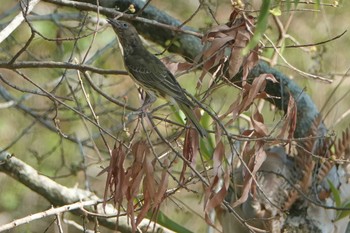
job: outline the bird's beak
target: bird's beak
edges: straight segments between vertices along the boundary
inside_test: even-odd
[[[117,27],[118,29],[120,26],[120,22],[118,20],[111,18],[107,18],[107,22],[113,26]]]
[[[106,19],[109,24],[113,24],[113,20],[114,19],[108,18]]]

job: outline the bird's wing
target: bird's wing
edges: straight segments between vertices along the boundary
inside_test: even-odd
[[[129,56],[124,58],[125,65],[129,72],[133,77],[134,80],[142,87],[147,90],[148,89],[153,91],[165,98],[169,96],[180,102],[189,106],[195,106],[185,95],[182,88],[179,84],[175,78],[161,61],[152,54],[143,54],[143,56]]]

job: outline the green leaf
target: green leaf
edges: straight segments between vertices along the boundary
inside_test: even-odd
[[[184,124],[186,124],[186,122],[185,118],[186,118],[185,114],[181,111],[179,110],[178,106],[171,104],[173,105],[170,105],[171,110],[173,111],[177,122]]]
[[[286,7],[287,11],[290,11],[291,7],[291,0],[286,0]]]
[[[201,151],[203,156],[206,160],[210,160],[212,157],[212,155],[214,150],[215,140],[213,135],[211,134],[209,134],[208,138],[201,138],[200,141],[200,151]],[[210,116],[207,112],[203,112],[205,113],[203,114],[200,121],[202,125],[205,129],[209,129],[211,128],[212,120]]]
[[[299,0],[293,0],[295,1],[289,0],[287,0],[286,3],[286,7],[288,12],[289,10],[290,12],[291,6],[292,1],[294,4],[294,8],[296,8],[299,2]]]
[[[341,200],[340,193],[339,191],[329,179],[327,179],[327,181],[330,186],[331,191],[333,195],[334,201],[335,199],[336,207],[339,207],[337,208],[341,207]]]
[[[296,8],[299,2],[299,0],[294,0],[294,5]]]
[[[316,0],[315,9],[318,10],[319,10],[320,4],[320,0]]]
[[[187,233],[191,233],[193,232],[189,230],[176,222],[172,220],[163,213],[164,212],[159,211],[157,214],[156,222],[161,225],[175,232]],[[149,213],[148,215],[150,215]]]
[[[279,6],[276,7],[270,10],[270,13],[275,16],[280,16],[281,14],[281,10]]]
[[[341,213],[337,216],[336,221],[337,221],[350,215],[350,210],[345,210],[339,212]],[[347,202],[346,204],[341,207],[343,208],[348,208],[350,209],[350,202]]]
[[[261,7],[260,12],[256,26],[253,37],[248,44],[242,51],[243,55],[249,54],[247,53],[258,44],[261,38],[267,27],[269,12],[270,12],[269,9],[271,1],[272,0],[263,0],[262,3]]]

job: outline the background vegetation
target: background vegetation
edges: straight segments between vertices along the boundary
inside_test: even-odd
[[[15,157],[34,167],[38,172],[67,187],[77,187],[95,192],[97,196],[103,197],[106,181],[106,174],[98,176],[102,168],[109,165],[109,153],[107,145],[112,148],[116,141],[125,142],[138,138],[134,131],[136,126],[139,132],[144,132],[132,112],[137,109],[141,104],[137,89],[131,79],[125,74],[115,34],[111,28],[104,24],[96,25],[96,20],[105,17],[92,11],[82,12],[75,8],[62,6],[55,1],[40,1],[26,18],[32,27],[25,21],[13,31],[7,39],[0,43],[0,85],[1,91],[11,97],[12,101],[0,95],[0,148],[10,152]],[[290,10],[286,9],[283,1],[279,12],[277,7],[280,1],[274,1],[271,6],[265,33],[276,44],[282,47],[280,52],[287,61],[299,70],[329,79],[331,83],[303,76],[291,68],[279,57],[266,39],[262,36],[261,41],[266,47],[261,50],[262,57],[291,78],[309,94],[322,114],[326,126],[337,135],[349,125],[350,103],[348,74],[350,55],[347,48],[350,41],[348,31],[337,39],[331,40],[349,29],[348,9],[350,5],[349,1],[322,1],[318,4],[300,1],[295,9],[293,3]],[[186,24],[204,34],[212,25],[227,23],[233,8],[231,1],[169,1],[153,0],[150,4],[183,22],[193,16]],[[4,224],[16,219],[49,209],[52,205],[47,200],[6,174],[0,173],[0,225]],[[161,211],[174,221],[192,232],[202,232],[208,229],[208,225],[204,218],[203,205],[204,196],[200,181],[189,181],[188,186],[166,200],[161,207]],[[15,61],[68,62],[79,65],[84,64],[101,69],[122,71],[118,74],[91,72],[93,83],[107,95],[134,109],[123,108],[108,100],[95,91],[87,79],[74,68],[40,65],[36,67],[17,69],[6,66],[22,48],[26,48]],[[11,232],[57,232],[56,216],[50,216],[13,229]],[[217,111],[227,108],[239,94],[240,90],[232,91],[232,88],[224,88],[210,96],[210,107]],[[0,10],[0,28],[4,29],[20,12],[18,1],[1,1]],[[63,232],[80,232],[76,224],[93,230],[94,222],[83,217],[64,213]],[[259,101],[255,104],[263,113],[266,125],[273,127],[276,120],[281,118],[283,114],[264,101]],[[200,75],[200,71],[193,71],[178,77],[179,82],[189,92],[194,94],[196,81]],[[183,124],[183,116],[170,108],[166,107],[157,113],[161,117],[170,119]],[[235,133],[250,126],[244,118],[253,115],[253,109],[249,109],[232,127]],[[259,17],[261,1],[249,1],[248,14]],[[177,176],[181,175],[182,163],[171,153],[172,172]],[[163,48],[149,41],[145,41],[149,50],[156,54],[162,52]],[[165,51],[160,57],[170,58],[172,62],[184,61],[182,57]],[[160,127],[161,132],[171,134],[173,127]],[[170,179],[169,187],[176,187],[178,181]],[[162,174],[162,169],[157,166],[155,173],[159,178]],[[284,38],[279,38],[288,23],[289,25]],[[98,124],[113,136],[104,133],[95,125]],[[298,48],[287,48],[283,46],[296,45],[306,45]],[[204,80],[206,86],[211,81],[208,74]],[[163,99],[158,101],[153,107],[166,103]],[[160,146],[158,153],[163,149],[165,156],[169,151]],[[94,124],[76,112],[86,115]],[[30,38],[34,29],[36,31],[35,38]],[[98,116],[95,120],[91,109]],[[128,157],[126,162],[131,164],[132,160]],[[101,227],[101,232],[108,232]],[[51,98],[50,93],[58,99]],[[317,44],[329,40],[327,43]]]

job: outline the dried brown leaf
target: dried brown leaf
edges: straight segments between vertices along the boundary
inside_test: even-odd
[[[213,174],[216,176],[221,177],[223,171],[221,169],[223,161],[225,154],[225,149],[224,145],[222,141],[219,141],[219,142],[216,147],[213,154]]]
[[[268,135],[268,130],[265,124],[264,123],[263,115],[258,111],[256,111],[252,118],[251,117],[253,127],[256,132],[258,137],[264,137]]]
[[[266,84],[266,80],[269,80],[273,82],[277,82],[273,75],[269,74],[263,74],[258,77],[254,79],[253,83],[251,84],[245,83],[247,84],[243,86],[243,92],[241,95],[241,101],[238,97],[233,104],[232,103],[226,112],[220,116],[221,120],[231,113],[232,117],[231,121],[234,121],[242,112],[247,110],[251,105],[255,99],[260,98],[264,98],[268,97],[268,96],[264,90],[265,90]]]
[[[242,65],[244,61],[244,57],[241,55],[242,53],[243,48],[235,47],[233,47],[231,51],[230,59],[228,60],[229,64],[229,79],[230,79],[236,75],[239,72]]]
[[[253,68],[254,67],[258,64],[259,60],[258,51],[258,46],[252,50],[246,57],[246,58],[243,63],[243,68],[242,83],[244,86],[247,80],[248,75]],[[277,83],[277,80],[276,81]]]
[[[237,98],[229,107],[227,111],[218,118],[221,120],[222,120],[228,115],[231,113],[232,113],[232,119],[233,117],[232,121],[233,121],[238,117],[241,112],[240,111],[241,107],[240,106],[241,101],[240,98]]]
[[[246,46],[248,43],[250,39],[250,33],[247,31],[242,27],[241,26],[239,31],[235,32],[235,41],[233,45],[231,47],[231,52],[229,61],[229,77],[230,79],[236,75],[239,71],[241,66],[243,65],[245,60],[246,60],[247,56],[243,56],[242,51]]]
[[[250,158],[249,161],[248,165],[249,171],[245,172],[243,184],[241,197],[232,204],[233,208],[243,203],[248,199],[249,193],[251,189],[253,180],[252,176],[255,176],[257,171],[265,160],[267,155],[266,154],[265,150],[263,148],[264,142],[258,140],[255,144],[254,148],[255,152],[255,155]]]
[[[287,134],[287,138],[290,139],[292,139],[296,128],[297,116],[297,106],[295,100],[291,94],[288,103],[287,112],[285,116],[284,122],[281,128],[281,130],[278,136],[276,137],[281,138],[285,138],[286,133]]]
[[[216,35],[221,35],[218,33],[221,33],[223,31],[227,31],[230,27],[226,25],[217,25],[209,29],[205,35],[204,35],[202,39],[202,43],[205,43],[212,40],[216,37],[219,37]]]
[[[122,203],[124,195],[122,187],[125,182],[125,178],[123,164],[126,156],[123,150],[122,149],[122,143],[121,145],[120,143],[118,148],[116,144],[111,152],[111,158],[110,163],[107,169],[108,172],[106,182],[104,194],[104,200],[103,207],[105,207],[107,199],[108,191],[114,196],[114,204],[119,207]]]
[[[122,204],[125,198],[127,203],[126,213],[131,223],[133,233],[136,231],[136,227],[142,220],[150,209],[158,208],[163,198],[167,185],[168,175],[164,172],[160,185],[157,184],[155,180],[154,161],[150,153],[149,145],[143,141],[138,141],[132,145],[132,153],[134,160],[130,166],[126,169],[124,168],[125,164],[124,163],[126,155],[122,149],[122,145],[120,143],[119,147],[115,146],[111,153],[111,159],[108,171],[104,198],[105,202],[107,198],[108,188],[113,196],[114,203],[119,211]],[[135,208],[139,205],[135,205],[134,201],[139,195],[141,188],[143,191],[143,199],[142,204],[139,208],[140,210],[135,222]]]
[[[229,187],[229,183],[231,171],[231,166],[226,166],[225,159],[225,147],[223,141],[220,140],[217,144],[213,153],[213,173],[214,177],[211,182],[209,186],[205,190],[205,219],[208,224],[212,225],[208,214],[216,207],[220,206],[226,195]]]
[[[144,193],[147,191],[148,194],[149,192],[149,196],[153,198],[156,192],[156,183],[154,179],[154,165],[152,162],[152,160],[149,155],[146,155],[145,157],[145,161],[143,165],[144,175]]]
[[[233,77],[239,72],[242,67],[243,71],[243,84],[245,84],[246,77],[248,73],[258,62],[258,45],[249,54],[245,55],[242,54],[242,50],[247,46],[252,36],[248,25],[252,24],[254,20],[242,16],[240,12],[235,12],[232,16],[232,21],[231,21],[225,25],[216,26],[208,30],[202,40],[205,46],[201,55],[201,59],[204,63],[203,67],[206,72],[219,65],[218,61],[228,67],[228,75],[230,80]],[[228,58],[223,52],[231,51]],[[202,72],[202,77],[205,75]]]
[[[199,142],[199,137],[197,132],[193,129],[188,129],[187,131],[186,129],[184,144],[183,151],[183,155],[186,160],[191,163],[193,163],[198,154]],[[185,181],[185,173],[187,168],[187,164],[184,160],[182,170],[180,174],[180,179],[179,177],[180,183],[181,183]]]
[[[169,172],[171,172],[164,169],[162,172],[161,179],[159,183],[157,191],[153,201],[154,201],[154,205],[156,206],[160,205],[163,200],[165,196],[168,185],[169,177]]]
[[[175,75],[180,72],[186,71],[192,68],[193,66],[194,65],[188,62],[172,62],[169,58],[165,57],[166,58],[162,58],[161,60],[172,74]]]
[[[160,205],[164,199],[168,183],[168,179],[169,175],[166,169],[162,173],[162,177],[159,183],[155,180],[155,160],[154,160],[147,143],[143,141],[141,141],[134,144],[132,151],[135,158],[135,166],[129,168],[131,169],[135,168],[137,170],[131,172],[132,176],[130,182],[131,180],[130,193],[130,198],[128,201],[128,207],[134,212],[134,206],[132,206],[136,197],[141,187],[140,186],[142,182],[143,199],[142,204],[140,207],[140,211],[137,216],[136,221],[131,217],[135,214],[129,212],[131,221],[136,223],[133,225],[137,226],[145,217],[150,211],[154,213],[159,209]]]
[[[223,63],[223,62],[225,58],[224,51],[222,48],[221,50],[217,51],[218,52],[214,55],[208,58],[204,59],[203,65],[202,68],[202,72],[199,78],[199,80],[197,84],[197,88],[200,87],[204,77],[208,72],[212,72],[212,68],[217,66],[221,66],[218,64]]]
[[[244,87],[244,89],[246,92],[246,98],[244,99],[242,109],[245,110],[252,104],[254,100],[258,95],[259,93],[264,91],[266,86],[266,77],[268,77],[268,75],[267,74],[263,74],[256,78],[255,78],[251,85],[246,84]]]
[[[230,36],[225,36],[227,37],[222,37],[214,39],[211,43],[209,48],[203,52],[203,59],[209,58],[211,57],[218,51],[226,44],[230,41],[236,39]]]
[[[143,186],[144,190],[143,197],[144,199],[142,205],[142,206],[139,213],[138,212],[137,218],[135,223],[136,227],[146,216],[149,211],[150,211],[151,207],[152,196],[150,196],[150,192],[148,191],[148,187],[146,183],[145,182]],[[134,221],[133,218],[132,221]]]
[[[209,214],[212,210],[221,205],[221,204],[225,198],[226,197],[229,186],[229,182],[230,176],[229,172],[225,172],[223,180],[224,181],[222,186],[219,191],[213,194],[213,190],[217,185],[218,184],[220,179],[219,180],[218,176],[215,176],[213,183],[210,188],[206,189],[212,194],[210,199],[206,202],[205,209],[205,219],[208,224],[213,225],[209,217]]]

